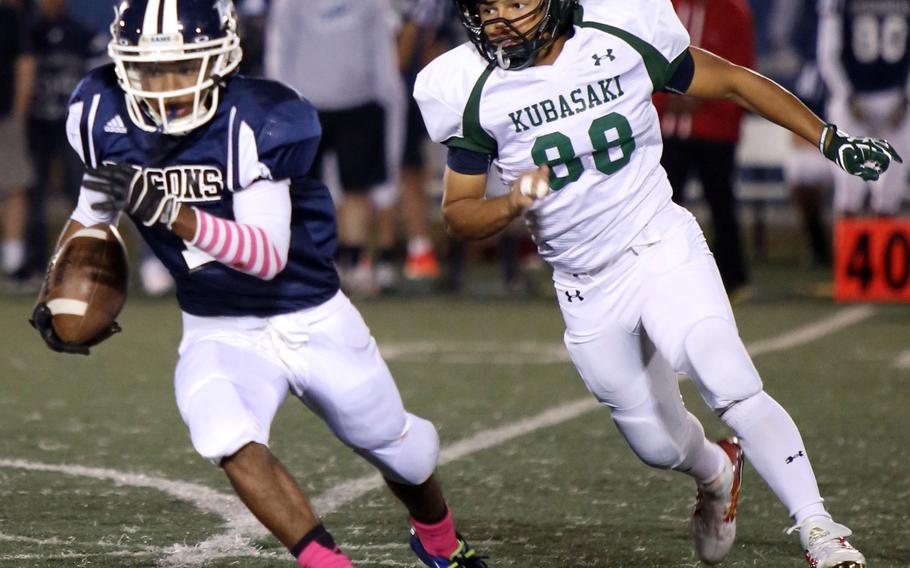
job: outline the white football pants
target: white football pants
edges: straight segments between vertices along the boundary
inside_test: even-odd
[[[707,404],[719,411],[762,390],[762,383],[738,335],[732,311],[715,263],[696,219],[686,210],[672,203],[667,205],[619,258],[597,272],[581,274],[554,273],[554,281],[566,326],[565,341],[573,360],[591,391],[610,408],[624,408],[639,404],[655,387],[654,383],[676,383],[675,371],[689,373]],[[703,329],[711,332],[715,349],[711,358],[691,359],[693,345],[686,345],[690,335]],[[724,366],[723,376],[698,372],[713,363],[699,359],[715,359]],[[678,399],[678,388],[673,388],[673,398]]]
[[[797,428],[785,410],[763,391],[762,382],[738,334],[732,311],[715,263],[696,220],[688,211],[672,203],[665,207],[617,260],[600,270],[584,274],[554,273],[554,283],[566,326],[565,341],[572,360],[591,393],[611,410],[612,418],[637,456],[649,465],[687,472],[703,482],[710,466],[717,474],[721,462],[705,463],[712,454],[699,421],[684,408],[675,371],[687,373],[704,399],[737,434],[748,459],[794,516],[818,511],[822,501]]]
[[[270,425],[288,390],[325,421],[338,438],[378,467],[389,480],[416,485],[428,479],[436,467],[440,442],[433,424],[406,412],[393,379],[362,317],[342,292],[320,306],[270,318],[244,317],[201,318],[183,313],[184,332],[175,377],[176,400],[197,453],[217,464],[251,442],[268,445]]]

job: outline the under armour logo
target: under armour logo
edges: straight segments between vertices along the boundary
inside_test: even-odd
[[[568,291],[564,291],[564,295],[565,294],[569,303],[572,303],[574,299],[578,299],[580,301],[585,301],[581,294],[580,290],[574,290],[574,296]]]
[[[801,450],[796,454],[787,458],[786,459],[786,464],[790,464],[794,462],[797,459],[801,457],[805,457],[805,453]]]
[[[601,62],[605,60],[613,61],[617,58],[613,54],[613,49],[608,49],[605,55],[601,56],[597,54],[592,55],[592,58],[595,62],[595,66],[601,66]]]

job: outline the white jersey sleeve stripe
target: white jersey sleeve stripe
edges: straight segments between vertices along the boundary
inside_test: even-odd
[[[230,113],[227,137],[227,162],[226,166],[227,178],[227,191],[234,191],[234,137],[233,133],[234,129],[234,124],[237,112],[237,108],[233,106]]]
[[[101,96],[100,94],[96,94],[93,98],[91,108],[89,112],[86,133],[88,140],[89,160],[88,164],[92,167],[97,167],[93,131]]]
[[[67,137],[70,145],[77,154],[84,164],[86,158],[86,154],[84,147],[81,125],[84,106],[84,102],[80,101],[71,105],[67,116],[66,127]]]

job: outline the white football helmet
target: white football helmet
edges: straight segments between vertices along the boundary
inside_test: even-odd
[[[184,134],[207,123],[214,115],[218,106],[220,81],[236,70],[242,58],[236,12],[232,0],[123,0],[115,9],[116,16],[111,28],[112,38],[107,51],[115,64],[119,85],[125,92],[130,119],[137,127],[149,132],[159,131],[171,135]]]

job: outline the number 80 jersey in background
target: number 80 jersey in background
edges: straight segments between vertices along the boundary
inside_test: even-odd
[[[846,96],[850,94],[879,92],[891,89],[905,91],[910,73],[910,0],[820,0],[819,11],[823,19],[819,58],[831,60],[830,64],[836,71],[836,77],[825,77],[834,84],[828,86],[835,92],[835,96]],[[832,25],[834,29],[823,29]]]
[[[554,64],[509,71],[487,62],[468,42],[435,59],[418,77],[414,92],[432,140],[492,155],[504,183],[510,185],[520,175],[546,163],[551,169],[551,194],[534,205],[525,218],[542,255],[557,271],[584,272],[603,266],[621,252],[657,212],[671,201],[672,190],[660,163],[662,144],[658,116],[650,98],[665,86],[689,45],[689,36],[673,10],[670,0],[611,1],[581,2],[571,34]]]

